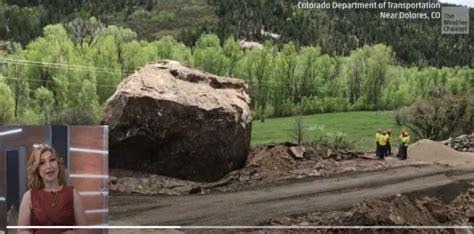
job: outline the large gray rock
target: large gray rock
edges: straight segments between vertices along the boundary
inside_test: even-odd
[[[250,100],[245,83],[241,80],[217,76],[194,69],[175,61],[164,60],[155,63],[146,65],[120,83],[115,94],[106,102],[103,123],[110,125],[110,166],[114,168],[135,169],[183,179],[198,181],[213,181],[217,180],[233,170],[243,167],[247,158],[250,143],[251,123]]]

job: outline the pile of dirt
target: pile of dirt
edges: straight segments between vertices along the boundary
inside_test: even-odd
[[[324,144],[304,144],[300,146],[288,142],[281,144],[272,144],[257,146],[253,148],[245,167],[226,176],[223,180],[226,180],[225,186],[216,186],[215,190],[222,191],[237,191],[245,188],[272,183],[288,179],[299,179],[307,177],[329,176],[346,172],[346,168],[342,166],[345,161],[352,161],[362,156],[362,153],[353,152],[345,150],[338,150]]]
[[[468,163],[474,163],[474,153],[463,152],[459,152],[439,142],[432,141],[427,139],[423,139],[409,146],[408,151],[408,159],[412,161],[419,161],[432,162],[442,164],[452,165],[456,165]]]
[[[456,151],[440,143],[429,140],[422,140],[410,145],[408,160],[400,160],[394,157],[387,157],[383,160],[379,160],[373,155],[332,148],[324,144],[304,144],[300,146],[290,143],[261,145],[253,147],[250,152],[244,168],[233,171],[220,180],[211,183],[186,181],[163,176],[143,173],[139,175],[131,172],[127,173],[123,170],[111,170],[110,175],[117,177],[110,185],[110,192],[135,193],[150,195],[156,194],[179,195],[199,193],[204,194],[215,192],[222,192],[239,191],[262,185],[267,185],[287,180],[300,179],[310,177],[329,177],[346,173],[382,170],[390,168],[412,165],[439,164],[456,165],[474,162],[474,153],[465,153]]]
[[[474,189],[470,188],[458,196],[455,200],[448,204],[446,204],[436,198],[430,197],[425,197],[412,201],[406,195],[398,195],[394,197],[389,201],[373,200],[364,201],[356,204],[348,211],[339,211],[319,212],[311,213],[306,215],[291,217],[281,217],[272,219],[266,224],[275,225],[283,225],[287,226],[294,225],[329,225],[333,226],[344,225],[355,226],[362,225],[373,226],[371,225],[412,226],[458,225],[461,226],[471,226],[474,222]]]
[[[143,172],[137,173],[137,172],[121,169],[110,169],[109,174],[109,191],[112,193],[133,193],[145,195],[154,195],[158,194],[173,195],[180,195],[189,194],[192,189],[198,187],[202,186],[202,183],[177,179],[169,177],[151,174]]]
[[[204,194],[213,191],[236,191],[251,187],[258,185],[268,184],[287,179],[298,179],[313,176],[329,176],[351,171],[361,171],[382,169],[389,167],[382,162],[376,161],[371,163],[361,162],[366,160],[357,158],[363,154],[344,150],[335,149],[323,144],[307,144],[300,146],[290,143],[284,143],[282,144],[274,144],[262,145],[254,147],[249,154],[245,167],[239,170],[233,171],[220,180],[212,183],[186,181],[164,176],[141,172],[142,173],[120,169],[111,169],[109,186],[111,192],[134,193],[149,195],[159,194],[176,195],[199,193]],[[357,167],[358,163],[363,167]]]
[[[442,142],[443,144],[448,146],[458,151],[465,152],[474,152],[474,133],[470,135],[462,135],[455,138],[450,138],[447,140]]]
[[[273,181],[277,178],[285,177],[288,176],[289,172],[295,170],[298,164],[297,159],[293,158],[290,154],[288,146],[282,145],[269,145],[262,149],[257,149],[247,163],[245,169],[249,177],[241,177],[241,180],[246,179],[261,180],[266,182]]]

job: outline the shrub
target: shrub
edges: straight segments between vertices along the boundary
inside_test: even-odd
[[[151,20],[162,24],[167,23],[175,19],[176,18],[176,14],[173,12],[168,11],[164,10],[163,10],[158,13],[158,14],[153,16]]]
[[[131,20],[138,21],[149,19],[151,18],[152,14],[151,12],[145,10],[140,8],[140,9],[135,10],[129,17]]]
[[[440,140],[465,133],[471,134],[474,130],[474,96],[451,96],[447,95],[442,97],[429,97],[426,99],[418,99],[415,103],[408,107],[401,108],[395,115],[395,119],[398,125],[402,125],[407,127],[413,132],[421,138],[426,138],[434,140]]]
[[[291,131],[290,137],[299,145],[303,142],[307,134],[307,130],[304,125],[303,121],[303,117],[300,115],[299,115],[294,118],[294,120],[293,127]]]
[[[81,125],[94,125],[99,123],[97,122],[99,122],[94,114],[90,111],[86,111],[82,109],[78,108],[65,108],[67,109],[57,110],[53,111],[53,115],[51,117],[51,124],[58,124]]]

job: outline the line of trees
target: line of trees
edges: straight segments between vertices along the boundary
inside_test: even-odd
[[[42,34],[42,28],[49,24],[66,23],[77,18],[86,18],[95,17],[104,23],[132,28],[141,38],[151,40],[164,35],[173,35],[190,44],[194,43],[202,31],[214,29],[218,19],[214,12],[214,8],[204,0],[196,0],[192,1],[184,0],[117,0],[45,0],[41,1],[35,0],[0,0],[0,41],[20,42],[24,46]]]
[[[396,53],[396,58],[401,64],[420,67],[433,66],[437,67],[448,66],[474,66],[474,61],[472,44],[473,40],[472,34],[458,35],[441,35],[440,19],[420,20],[402,19],[398,20],[380,20],[380,10],[370,9],[345,10],[337,9],[298,9],[298,0],[155,0],[42,0],[0,0],[0,41],[14,41],[26,45],[40,35],[43,27],[50,24],[66,23],[78,17],[83,18],[95,17],[105,23],[130,28],[138,34],[141,39],[153,40],[166,35],[172,35],[189,46],[193,46],[202,32],[214,32],[221,38],[232,36],[243,39],[263,41],[270,38],[280,46],[291,41],[298,47],[312,45],[320,45],[321,53],[333,56],[348,56],[352,50],[368,45],[381,43],[391,47]],[[414,9],[418,12],[430,13],[441,9]],[[355,0],[327,0],[328,4],[334,1],[350,3]],[[470,31],[474,31],[474,18],[470,17]],[[412,2],[412,0],[391,0],[391,2]],[[399,12],[401,9],[383,9],[389,12]],[[417,0],[417,2],[437,2],[437,0]],[[470,8],[470,14],[474,15],[474,8]],[[378,3],[386,0],[370,0]],[[444,2],[442,6],[450,6]]]
[[[0,53],[0,122],[35,123],[99,123],[101,116],[102,106],[115,90],[118,83],[136,69],[148,62],[160,59],[172,59],[181,61],[215,74],[240,78],[247,81],[252,102],[251,106],[256,118],[260,118],[342,111],[369,110],[391,110],[410,104],[418,97],[426,96],[433,92],[447,92],[460,95],[473,95],[474,79],[473,69],[467,67],[439,68],[429,67],[421,68],[400,66],[394,60],[394,54],[391,48],[382,44],[367,46],[354,50],[346,57],[321,54],[320,47],[308,46],[299,48],[292,41],[279,47],[268,40],[261,49],[242,50],[236,38],[230,37],[222,41],[216,34],[202,34],[194,46],[189,47],[169,36],[151,42],[138,40],[136,33],[129,29],[115,26],[102,26],[92,17],[91,20],[66,26],[59,24],[46,26],[42,35],[23,48],[18,44],[12,44],[8,52]]]
[[[218,8],[216,12],[220,19],[218,27],[216,31],[220,37],[232,36],[262,40],[271,37],[261,31],[276,33],[280,36],[276,41],[282,43],[293,41],[297,46],[314,45],[320,45],[322,54],[328,54],[332,56],[348,56],[352,50],[368,45],[380,43],[391,46],[396,53],[397,60],[402,64],[421,67],[430,66],[440,67],[461,65],[466,66],[474,66],[472,42],[474,38],[470,35],[448,36],[441,34],[440,19],[420,20],[403,19],[399,20],[386,20],[380,19],[380,10],[370,9],[304,9],[298,8],[298,0],[244,0],[234,1],[208,0]],[[442,9],[417,9],[415,11],[429,14]],[[338,2],[352,3],[354,0],[326,0],[327,3]],[[399,9],[383,9],[383,11],[394,12],[406,11]],[[419,0],[415,2],[425,2],[436,3],[438,0]],[[474,18],[470,17],[470,29],[474,29]],[[399,3],[414,2],[407,0],[390,0]],[[385,2],[385,0],[372,0],[368,2]],[[470,14],[474,14],[474,8],[470,8]],[[450,5],[443,3],[442,7]]]

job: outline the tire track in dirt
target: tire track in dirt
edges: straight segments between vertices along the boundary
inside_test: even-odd
[[[398,193],[414,192],[441,186],[456,182],[456,180],[474,178],[474,168],[468,165],[463,167],[446,167],[433,165],[420,167],[407,167],[361,173],[354,175],[349,175],[281,185],[240,192],[203,195],[173,196],[143,196],[115,195],[110,197],[110,225],[257,225],[273,217],[307,213],[319,210],[333,210],[346,208],[357,202],[368,199],[389,197]],[[150,206],[160,206],[150,210]]]

